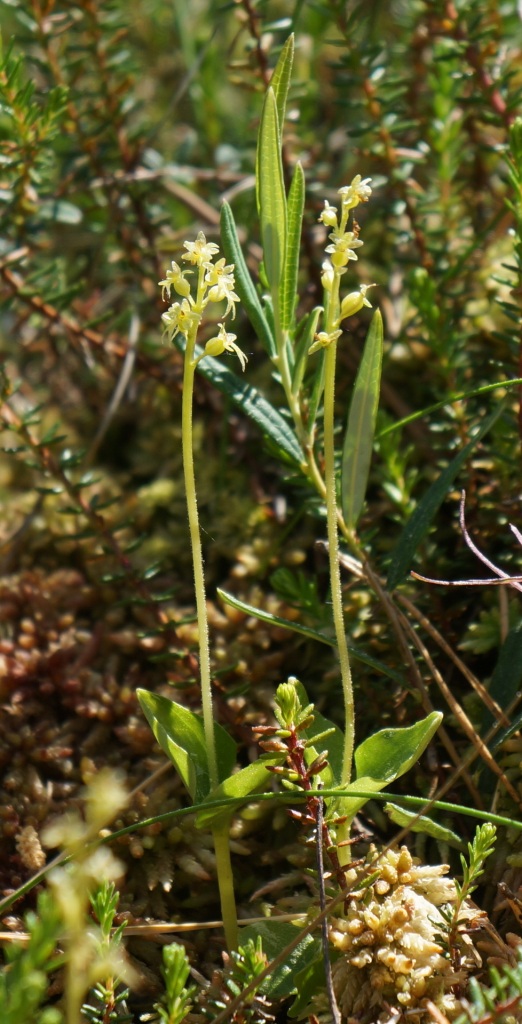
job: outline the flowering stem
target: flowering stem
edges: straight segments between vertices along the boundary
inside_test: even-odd
[[[325,350],[325,377],[323,422],[324,430],[325,484],[326,491],[327,529],[329,549],[329,568],[333,617],[341,674],[345,719],[342,776],[341,782],[344,786],[349,784],[351,778],[354,743],[355,716],[352,679],[344,619],[340,570],[338,534],[338,517],[336,491],[334,431],[335,370],[336,363],[336,339]]]
[[[195,315],[187,335],[184,363],[182,406],[182,450],[185,487],[193,563],[198,629],[201,692],[204,728],[211,790],[219,784],[213,714],[208,621],[202,550],[197,503],[193,451],[193,396],[195,369],[194,353],[200,317]],[[228,823],[214,827],[212,831],[214,845],[222,916],[228,949],[236,949],[238,944],[237,916],[230,851]]]
[[[192,555],[198,627],[200,672],[203,718],[211,788],[215,788],[219,782],[217,766],[212,699],[208,620],[207,613],[203,561],[197,502],[193,453],[193,394],[195,370],[194,357],[196,338],[199,320],[195,319],[187,336],[184,365],[182,404],[182,451],[186,497]]]

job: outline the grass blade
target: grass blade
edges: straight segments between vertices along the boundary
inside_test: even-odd
[[[322,643],[333,648],[337,646],[335,638],[298,622],[288,620],[269,612],[255,608],[233,595],[217,587],[217,594],[225,603],[249,615],[274,626],[282,627],[305,637]],[[355,659],[380,673],[394,680],[402,685],[404,681],[399,673],[353,646],[349,646],[349,653]]]

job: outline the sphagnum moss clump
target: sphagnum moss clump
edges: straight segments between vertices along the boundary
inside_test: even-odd
[[[349,871],[355,887],[362,879],[361,871],[374,870],[378,873],[372,884],[353,892],[347,901],[343,915],[332,917],[330,923],[330,942],[342,954],[332,967],[334,989],[343,1017],[360,1021],[383,1022],[391,1019],[387,1006],[406,1012],[412,1024],[424,1024],[429,1018],[425,1000],[430,1000],[451,1021],[461,1010],[452,989],[467,978],[469,964],[461,957],[460,971],[455,969],[455,964],[445,946],[444,937],[447,926],[443,910],[452,906],[458,898],[454,879],[444,877],[449,869],[447,865],[421,866],[405,846],[380,855],[372,848],[363,867]],[[459,910],[459,921],[465,924],[476,920],[479,912],[466,901]],[[475,952],[474,965],[479,954]]]

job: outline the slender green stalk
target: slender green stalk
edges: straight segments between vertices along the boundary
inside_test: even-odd
[[[230,854],[229,819],[227,818],[225,825],[215,826],[212,831],[216,859],[218,883],[220,898],[220,903],[226,941],[228,950],[238,950],[239,938],[234,882]]]
[[[324,486],[321,481],[314,462],[312,445],[308,445],[308,463],[310,475],[321,493],[324,487],[327,515],[327,527],[332,608],[341,674],[345,719],[342,773],[342,783],[347,786],[351,779],[354,750],[355,715],[352,676],[344,620],[339,557],[339,528],[346,535],[346,525],[337,507],[334,420],[336,354],[337,339],[342,335],[341,323],[348,316],[352,315],[367,303],[365,285],[359,291],[350,293],[340,300],[340,285],[349,261],[358,259],[354,250],[363,244],[359,237],[359,229],[354,225],[354,231],[346,229],[352,210],[371,196],[368,178],[363,181],[357,174],[349,186],[342,187],[339,191],[341,198],[341,213],[325,200],[325,207],[319,219],[326,226],[331,229],[326,253],[332,257],[323,263],[324,329],[315,335],[308,354],[322,349],[324,353],[324,366],[319,368],[319,375],[316,382],[315,404],[318,400],[324,375],[323,408]],[[348,820],[340,831],[340,841],[348,839],[350,824]]]
[[[342,784],[347,785],[351,779],[354,746],[355,716],[352,678],[344,620],[339,555],[338,530],[338,517],[336,491],[334,431],[335,370],[336,364],[336,340],[332,340],[325,351],[325,378],[323,423],[324,431],[325,483],[326,490],[327,530],[329,549],[329,567],[333,616],[340,666],[345,716],[342,779]]]
[[[209,636],[203,561],[195,479],[193,451],[193,397],[195,370],[194,353],[199,320],[195,318],[188,333],[184,361],[182,408],[182,448],[185,486],[192,555],[195,588],[199,643],[200,677],[203,717],[211,790],[219,784],[215,738],[212,696]],[[237,916],[227,823],[212,830],[216,859],[221,908],[228,949],[236,949],[238,944]]]
[[[182,450],[185,488],[192,555],[198,628],[201,692],[204,728],[206,741],[211,788],[215,788],[219,781],[217,766],[212,699],[209,636],[203,561],[195,479],[193,451],[193,397],[195,370],[194,355],[197,331],[199,323],[196,319],[187,336],[184,365],[182,404]]]
[[[203,720],[209,767],[210,786],[212,791],[219,784],[212,700],[212,685],[210,659],[209,623],[207,611],[207,599],[198,503],[193,462],[192,426],[193,384],[197,363],[194,359],[195,343],[200,325],[205,287],[205,267],[200,267],[198,295],[193,307],[186,339],[183,373],[183,390],[181,416],[181,439],[186,502],[192,559],[195,599],[195,606],[197,610],[200,651],[200,673],[202,696]],[[237,949],[237,920],[228,829],[228,821],[212,829],[224,931],[228,949]]]

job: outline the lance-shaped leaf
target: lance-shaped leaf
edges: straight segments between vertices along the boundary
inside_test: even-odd
[[[281,149],[284,123],[286,112],[286,105],[292,70],[294,51],[294,34],[290,35],[282,49],[272,76],[270,85],[274,93],[277,111],[279,142],[279,149]],[[261,209],[260,190],[260,166],[261,148],[258,141],[256,156],[256,203],[259,214]]]
[[[272,76],[270,83],[271,88],[273,89],[276,100],[280,135],[280,143],[282,144],[283,127],[286,114],[286,107],[292,71],[294,52],[294,34],[292,33],[286,41],[282,49]]]
[[[383,325],[380,311],[376,310],[368,331],[351,401],[342,455],[342,475],[341,492],[343,516],[348,527],[354,530],[363,505],[368,481],[379,400],[383,347]]]
[[[412,811],[407,810],[393,803],[386,803],[383,808],[393,822],[403,828],[407,828],[411,831],[426,834],[440,842],[444,842],[466,853],[466,845],[457,834],[425,815],[420,815]]]
[[[227,262],[235,265],[235,289],[240,298],[243,308],[264,348],[271,358],[276,352],[276,346],[274,338],[244,258],[238,237],[234,218],[232,210],[228,203],[224,200],[221,211],[221,238],[223,251]]]
[[[160,746],[175,766],[193,802],[200,803],[207,797],[210,791],[210,777],[203,721],[201,716],[161,695],[138,689],[137,694],[142,709]],[[214,723],[218,777],[222,780],[229,776],[234,766],[236,758],[236,744],[229,735],[218,723]]]
[[[357,749],[354,754],[357,777],[349,786],[343,787],[345,792],[329,808],[329,813],[342,813],[351,819],[367,801],[368,797],[344,795],[353,789],[355,795],[357,791],[378,792],[409,770],[418,760],[438,728],[443,718],[442,713],[434,711],[424,719],[409,727],[384,729],[364,741]]]
[[[269,961],[281,955],[288,948],[287,954],[266,980],[262,983],[261,991],[272,1000],[282,999],[296,991],[296,976],[322,952],[319,939],[309,934],[300,937],[300,927],[277,919],[276,916],[254,925],[247,925],[241,928],[241,943],[242,947],[250,938],[255,943],[261,937],[263,950]]]
[[[217,594],[224,602],[250,616],[255,617],[273,626],[283,627],[308,639],[315,640],[334,648],[338,645],[334,637],[304,625],[297,621],[288,620],[265,610],[258,609],[218,587]],[[387,676],[402,685],[404,681],[401,674],[352,645],[349,645],[349,652],[350,656],[371,668]]]
[[[275,95],[273,89],[269,88],[266,94],[259,131],[257,168],[263,257],[265,270],[274,302],[274,307],[278,309],[279,299],[279,289],[286,252],[287,220],[286,200],[281,153],[278,115]]]
[[[289,330],[292,325],[296,301],[299,264],[299,256],[303,215],[305,195],[305,176],[301,165],[298,161],[296,166],[288,197],[287,220],[287,234],[286,257],[284,261],[283,274],[281,285],[281,326],[283,330]]]

